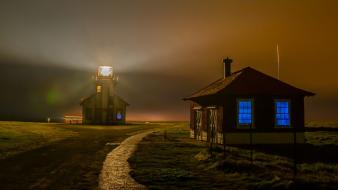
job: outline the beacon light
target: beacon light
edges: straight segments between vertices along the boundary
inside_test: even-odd
[[[113,75],[113,68],[110,66],[99,66],[98,71],[98,76],[105,77],[112,77]]]

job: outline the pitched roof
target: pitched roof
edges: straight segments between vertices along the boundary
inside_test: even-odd
[[[119,96],[115,94],[109,97],[112,98],[110,99],[116,98],[120,101],[124,102],[127,106],[131,105]],[[98,94],[95,93],[93,94],[88,97],[81,100],[80,105],[83,105],[83,103],[92,98],[96,96]]]
[[[124,102],[127,106],[131,105],[119,96],[115,94],[116,95],[110,96],[110,98],[114,98],[119,99],[117,100]]]
[[[279,80],[272,77],[254,69],[250,67],[247,67],[239,71],[233,73],[228,77],[219,79],[200,90],[183,99],[186,100],[190,100],[201,97],[213,95],[223,92],[227,94],[238,95],[261,95],[265,94],[272,95],[281,95],[279,96],[288,95],[314,96],[315,94],[292,86]]]

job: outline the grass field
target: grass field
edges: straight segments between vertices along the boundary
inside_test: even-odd
[[[118,145],[113,143],[119,143],[129,136],[142,131],[155,128],[161,128],[168,125],[164,123],[150,124],[135,124],[120,126],[96,126],[74,125],[18,122],[0,122],[0,185],[0,189],[97,189],[98,181],[98,177],[102,167],[106,154]]]
[[[305,146],[299,146],[297,150],[298,164],[297,163],[298,172],[295,180],[294,176],[293,147],[287,146],[274,146],[270,147],[258,146],[254,148],[254,160],[251,164],[250,157],[250,152],[248,147],[234,147],[227,146],[226,153],[226,157],[224,157],[222,148],[215,148],[214,153],[210,155],[205,144],[188,138],[189,136],[188,125],[178,128],[168,130],[165,139],[163,133],[153,134],[143,140],[138,149],[130,160],[133,170],[131,174],[137,181],[148,186],[151,189],[273,189],[336,189],[338,186],[338,146],[337,144],[338,136],[337,132],[307,132],[306,135],[308,142]]]
[[[38,123],[22,122],[0,122],[0,160],[10,156],[32,149],[60,140],[76,136],[78,133],[74,131],[60,127],[55,124]]]
[[[121,126],[95,126],[73,125],[38,123],[18,122],[0,122],[0,189],[97,189],[99,173],[106,155],[122,141],[127,137],[145,130],[156,128],[167,128],[166,133],[162,132],[153,134],[143,140],[137,151],[129,161],[134,169],[131,174],[139,182],[146,185],[151,189],[288,189],[336,189],[338,182],[338,134],[336,130],[320,131],[311,130],[306,133],[307,144],[297,148],[298,158],[298,174],[295,182],[293,176],[293,153],[288,146],[261,147],[257,146],[254,150],[254,161],[252,165],[249,158],[250,153],[248,147],[227,147],[225,159],[222,148],[215,148],[211,156],[207,150],[206,144],[189,138],[187,123],[154,123],[150,124],[138,123]]]
[[[323,121],[311,121],[313,122],[308,122],[306,123],[306,127],[311,128],[337,128],[338,126],[338,121],[330,121],[332,122],[325,121],[327,122]]]

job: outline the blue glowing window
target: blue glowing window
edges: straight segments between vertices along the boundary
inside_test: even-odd
[[[248,125],[252,124],[252,101],[250,100],[239,100],[238,103],[238,124],[241,125]]]
[[[275,103],[276,122],[276,126],[281,127],[289,127],[290,125],[290,118],[289,105],[289,101],[285,100],[284,101],[280,100],[277,100]]]
[[[118,112],[116,115],[117,120],[121,120],[122,119],[122,115],[121,112]]]

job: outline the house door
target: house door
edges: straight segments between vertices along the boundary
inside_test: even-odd
[[[209,108],[207,112],[208,113],[207,115],[208,121],[207,119],[207,123],[208,139],[207,137],[208,142],[212,143],[216,143],[216,134],[217,118],[217,109],[215,108]]]
[[[200,110],[195,110],[194,113],[195,113],[194,130],[195,138],[198,140],[202,140],[201,138],[201,134],[202,118],[202,111]]]

